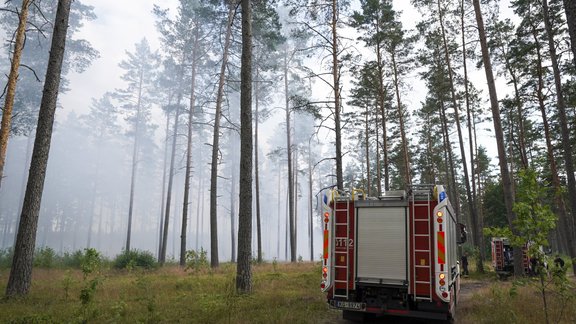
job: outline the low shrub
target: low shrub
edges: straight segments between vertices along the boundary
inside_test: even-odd
[[[130,251],[125,251],[121,254],[117,255],[113,262],[114,268],[119,269],[126,269],[130,270],[135,268],[152,269],[156,268],[158,265],[154,256],[148,251],[132,250]]]
[[[52,248],[48,247],[44,247],[37,249],[35,254],[34,257],[34,266],[36,267],[49,269],[54,267],[58,257],[56,253]]]
[[[82,259],[84,257],[84,253],[82,250],[78,250],[72,253],[66,252],[65,252],[63,256],[61,258],[62,265],[67,268],[74,268],[79,269],[81,265]]]
[[[0,249],[0,269],[6,269],[11,267],[11,265],[13,257],[13,249],[11,248],[7,248],[5,249]]]
[[[207,251],[202,248],[201,247],[200,251],[190,250],[186,252],[186,271],[190,270],[197,271],[203,269],[207,269],[209,266],[207,255]]]

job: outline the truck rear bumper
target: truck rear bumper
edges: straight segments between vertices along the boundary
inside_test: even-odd
[[[385,305],[381,307],[368,306],[363,302],[358,302],[338,300],[332,299],[328,301],[331,308],[338,309],[349,312],[371,314],[378,316],[386,315],[391,316],[396,316],[413,318],[439,320],[447,320],[449,317],[449,305],[443,303],[439,304],[434,302],[420,302],[414,305],[414,308],[402,309],[390,308]]]

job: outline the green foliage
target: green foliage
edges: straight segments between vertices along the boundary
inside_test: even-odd
[[[101,279],[97,277],[86,282],[85,286],[81,289],[79,298],[82,304],[82,305],[86,305],[93,301],[96,290],[101,281]]]
[[[84,253],[82,250],[78,250],[72,253],[65,252],[63,256],[61,258],[61,262],[64,267],[67,267],[80,269],[81,265],[81,262],[84,255]]]
[[[80,267],[83,273],[85,279],[91,274],[100,269],[102,263],[102,259],[98,251],[92,248],[87,248],[89,249],[85,249],[85,253],[81,256],[80,261]]]
[[[74,279],[72,278],[71,271],[67,269],[64,277],[61,282],[62,282],[62,285],[65,292],[65,300],[67,300],[69,296],[69,294],[71,287],[74,282]]]
[[[6,269],[11,267],[11,265],[13,257],[13,249],[11,248],[7,248],[5,249],[0,249],[0,269]]]
[[[201,247],[200,251],[190,250],[186,252],[186,266],[185,271],[192,270],[196,272],[202,269],[205,269],[209,267],[209,263],[207,257],[207,252]]]
[[[158,307],[157,306],[156,295],[150,293],[153,284],[151,278],[147,276],[142,273],[140,273],[135,281],[135,284],[139,292],[139,296],[137,299],[140,303],[146,310],[146,322],[155,323],[160,321],[159,315],[157,311]]]
[[[484,195],[483,206],[485,211],[484,216],[484,225],[488,227],[504,227],[508,226],[508,222],[506,216],[507,212],[505,206],[503,188],[501,182],[495,183],[490,183],[486,186]]]
[[[99,276],[102,259],[98,251],[92,248],[86,248],[80,259],[80,268],[83,274],[83,287],[81,288],[79,298],[81,302],[80,315],[79,321],[86,322],[94,318],[98,315],[98,310],[92,307],[97,288],[102,283],[102,278]]]
[[[537,172],[532,169],[526,169],[519,172],[519,182],[517,188],[517,198],[513,208],[517,218],[514,223],[517,233],[513,233],[509,228],[490,228],[485,230],[485,235],[507,237],[510,241],[512,246],[519,247],[527,245],[529,258],[537,260],[533,264],[532,274],[536,276],[533,280],[517,280],[510,291],[512,297],[517,294],[517,287],[528,284],[536,289],[541,297],[543,310],[545,315],[546,323],[550,322],[551,313],[550,304],[550,294],[558,294],[562,303],[573,298],[574,293],[567,293],[572,291],[570,282],[566,277],[566,270],[553,265],[553,260],[543,252],[548,245],[548,236],[550,232],[556,225],[557,218],[548,205],[542,203],[546,197],[546,186],[539,183]]]
[[[49,269],[54,267],[57,257],[56,253],[52,248],[48,247],[42,247],[44,248],[37,249],[37,250],[34,257],[34,266],[36,267]]]
[[[147,251],[133,250],[129,250],[117,255],[113,262],[114,268],[131,270],[135,268],[154,269],[158,267],[156,260],[151,252]]]

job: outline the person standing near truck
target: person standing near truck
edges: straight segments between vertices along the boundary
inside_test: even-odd
[[[461,261],[463,269],[463,274],[464,276],[468,276],[469,275],[468,266],[468,262],[467,253],[464,253],[461,258]]]

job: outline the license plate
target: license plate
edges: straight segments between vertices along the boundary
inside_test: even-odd
[[[336,308],[363,311],[366,309],[366,303],[336,300],[331,300],[330,305]]]

